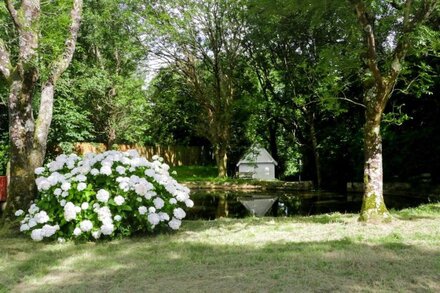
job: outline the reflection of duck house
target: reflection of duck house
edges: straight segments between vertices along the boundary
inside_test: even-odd
[[[238,198],[238,199],[246,208],[253,216],[262,217],[265,215],[272,206],[277,199],[277,197],[241,197],[243,198]]]
[[[239,178],[248,178],[266,180],[271,180],[275,179],[275,166],[277,166],[277,162],[273,158],[266,149],[265,149],[257,145],[252,147],[251,147],[237,164],[237,166],[239,169],[238,174]]]

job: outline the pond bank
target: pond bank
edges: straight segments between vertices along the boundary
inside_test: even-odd
[[[312,181],[291,182],[281,181],[259,181],[251,180],[247,181],[243,180],[244,181],[220,182],[199,181],[189,182],[180,182],[189,188],[193,190],[213,190],[236,191],[255,191],[278,190],[306,191],[313,191],[313,185]]]

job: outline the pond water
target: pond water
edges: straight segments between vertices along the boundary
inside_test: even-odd
[[[268,216],[310,215],[337,212],[345,213],[348,212],[356,213],[360,211],[362,200],[362,193],[342,193],[318,191],[272,191],[256,192],[220,191],[192,190],[191,197],[195,204],[193,208],[187,210],[187,219],[214,219],[220,217],[226,217],[239,218],[251,215],[251,213],[244,207],[243,202],[248,202],[254,199],[275,199],[273,204],[266,214]],[[397,210],[410,207],[415,207],[421,204],[430,202],[428,197],[416,197],[412,195],[403,195],[385,195],[385,202],[388,208]]]

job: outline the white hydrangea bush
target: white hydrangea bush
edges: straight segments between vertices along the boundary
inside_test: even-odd
[[[152,163],[141,156],[134,150],[124,152],[110,151],[100,154],[94,154],[90,153],[82,157],[75,155],[61,155],[46,165],[35,170],[37,187],[39,192],[38,198],[29,208],[27,212],[19,210],[15,214],[21,221],[20,231],[29,234],[33,240],[38,241],[45,239],[56,239],[61,242],[70,239],[93,240],[103,238],[109,239],[129,235],[140,232],[151,232],[163,229],[177,230],[186,214],[184,208],[191,208],[194,204],[189,196],[190,190],[179,183],[169,175],[169,166],[163,162],[162,158],[154,155]]]

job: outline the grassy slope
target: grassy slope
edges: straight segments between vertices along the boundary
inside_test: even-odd
[[[130,292],[187,291],[218,292],[263,291],[267,292],[330,291],[425,291],[440,292],[440,204],[432,204],[418,208],[395,213],[395,219],[391,224],[379,225],[361,224],[356,221],[356,215],[337,214],[291,218],[274,218],[222,219],[214,221],[187,221],[178,233],[153,237],[142,237],[104,243],[60,244],[34,243],[26,238],[0,231],[0,291],[12,290],[18,292]]]

